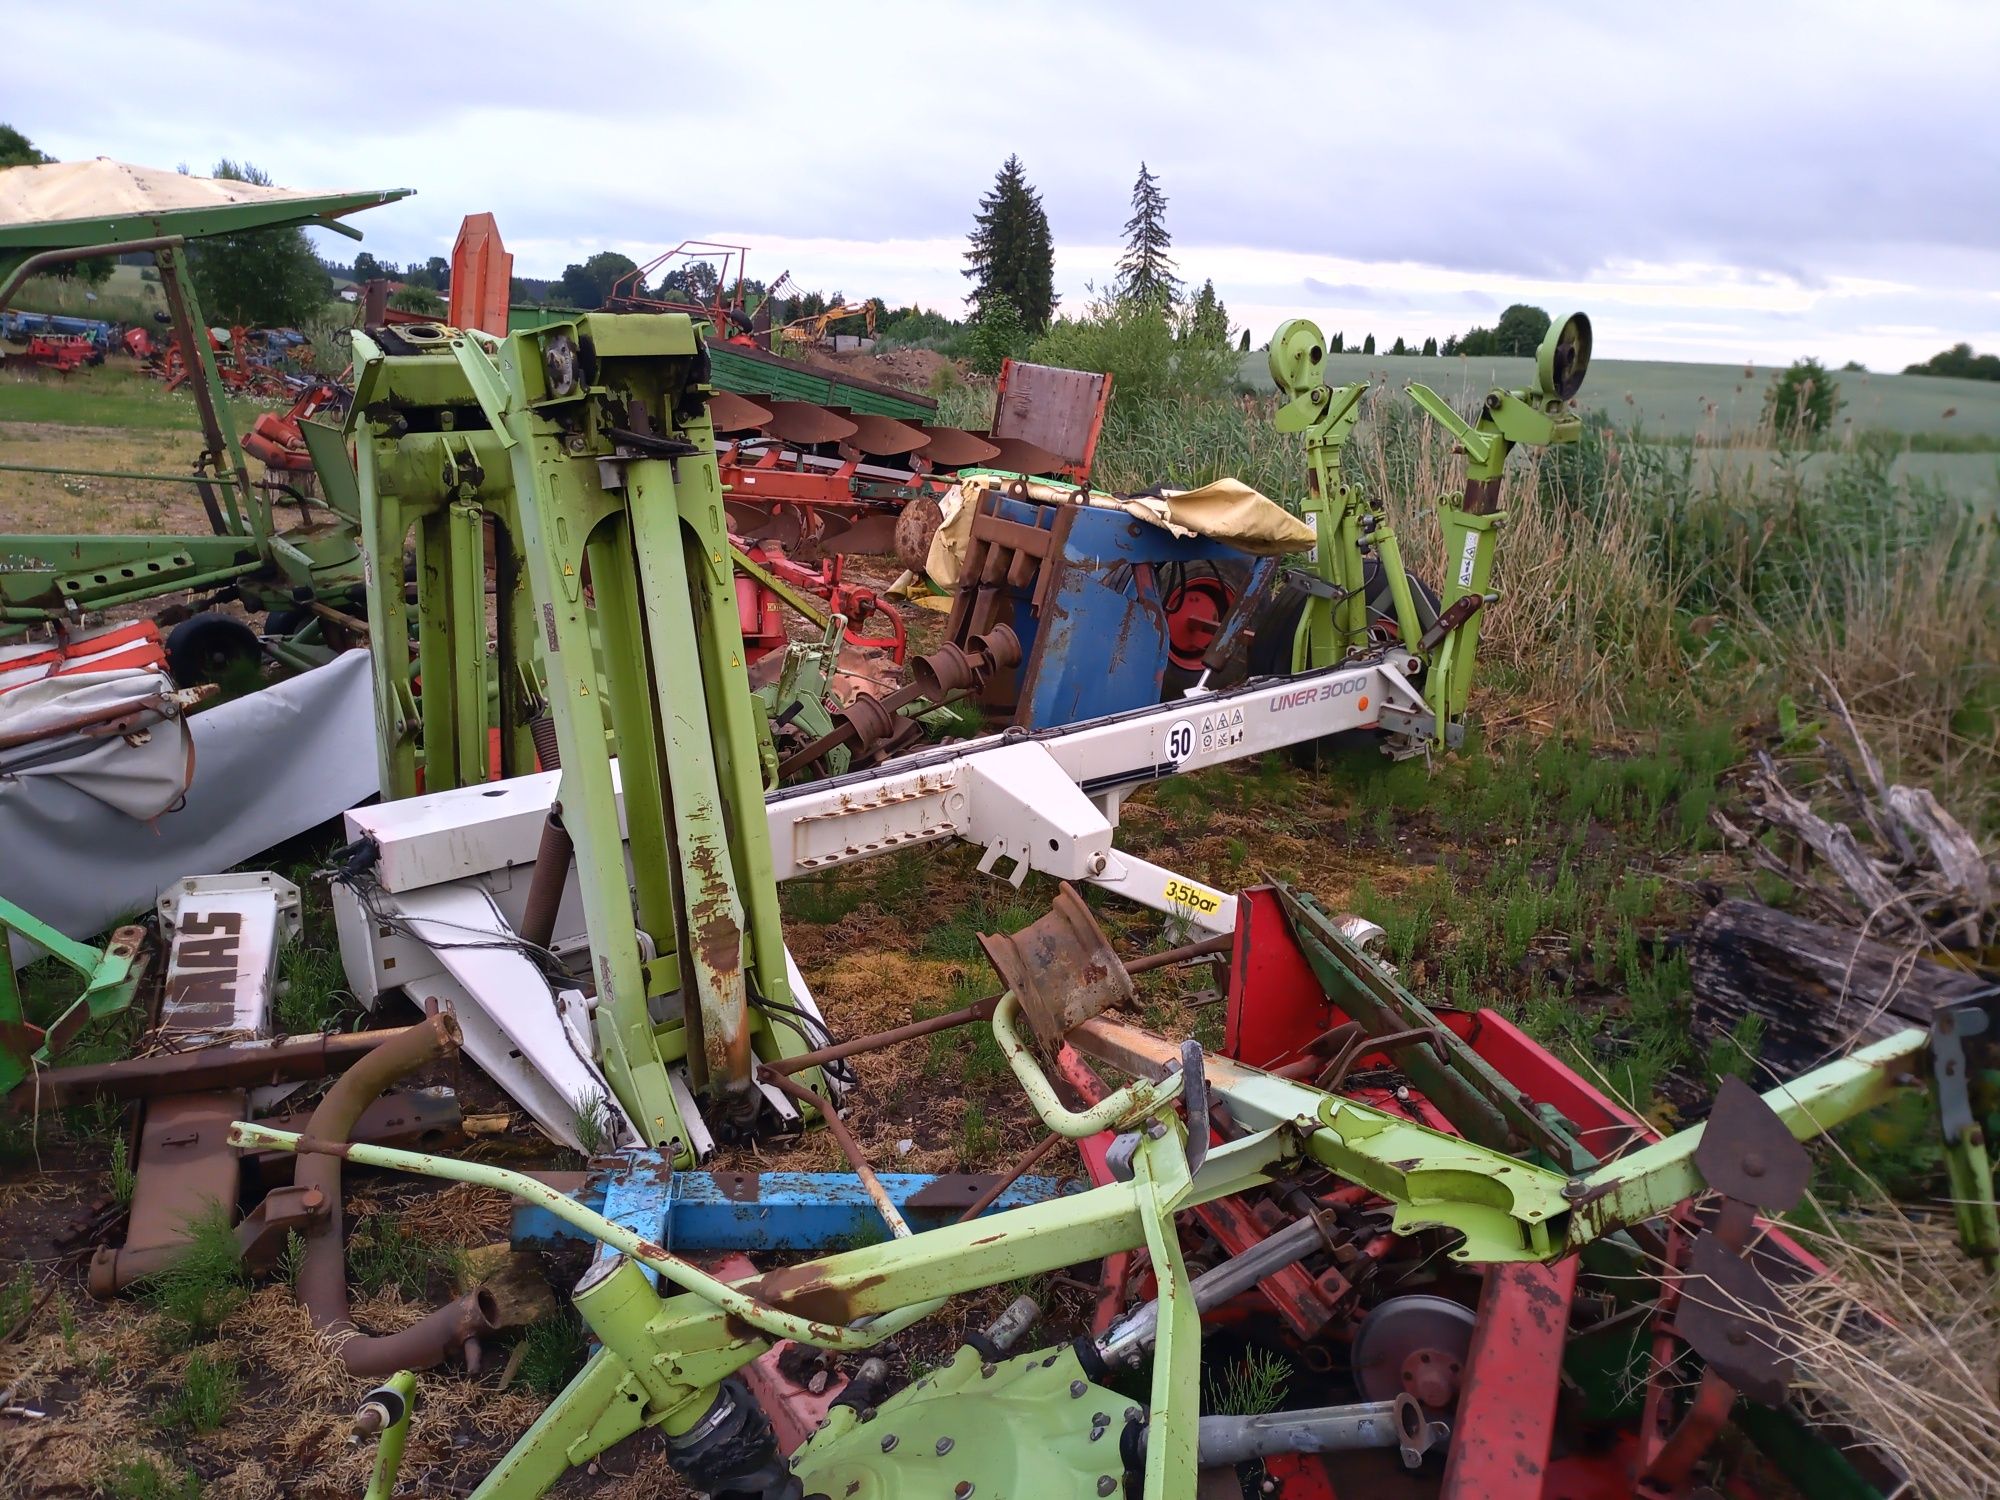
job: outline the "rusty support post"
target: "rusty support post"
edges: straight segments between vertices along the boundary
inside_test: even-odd
[[[1505,1494],[1540,1493],[1551,1451],[1569,1314],[1580,1263],[1573,1255],[1553,1264],[1506,1264],[1489,1267],[1462,1380],[1440,1500],[1485,1500]]]
[[[350,1321],[342,1229],[342,1167],[339,1155],[300,1152],[293,1188],[301,1195],[320,1193],[326,1210],[308,1236],[306,1256],[297,1280],[297,1294],[319,1332],[340,1337],[339,1354],[348,1373],[368,1377],[433,1367],[458,1352],[476,1372],[480,1339],[494,1331],[497,1309],[483,1287],[442,1306],[416,1324],[391,1336],[362,1336]],[[443,1014],[434,1015],[369,1053],[339,1079],[314,1111],[305,1134],[319,1142],[347,1142],[363,1112],[386,1088],[427,1064],[456,1052],[459,1039],[456,1023]]]

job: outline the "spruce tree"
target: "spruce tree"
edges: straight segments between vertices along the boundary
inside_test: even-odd
[[[970,300],[976,320],[983,315],[989,301],[1004,297],[1030,333],[1049,325],[1057,300],[1053,288],[1053,242],[1048,220],[1038,194],[1028,182],[1018,156],[1011,154],[997,175],[993,187],[981,200],[965,258],[970,264],[963,274],[975,282]]]
[[[1196,297],[1188,321],[1188,337],[1196,344],[1219,348],[1226,346],[1229,336],[1229,324],[1226,308],[1216,294],[1212,280],[1206,280]]]
[[[1361,353],[1373,356],[1376,352],[1375,336],[1370,332],[1365,338]]]
[[[1422,349],[1423,357],[1435,357],[1438,353],[1438,342],[1434,336],[1425,339]]]
[[[1178,299],[1182,287],[1169,252],[1172,238],[1165,226],[1167,200],[1143,161],[1132,194],[1133,214],[1125,226],[1126,251],[1119,263],[1116,290],[1119,297],[1170,304]]]

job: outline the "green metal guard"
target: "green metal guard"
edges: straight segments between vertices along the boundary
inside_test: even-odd
[[[143,927],[123,926],[112,933],[110,943],[101,951],[68,938],[13,903],[0,898],[0,1097],[20,1084],[36,1066],[47,1066],[92,1021],[107,1019],[128,1010],[145,970]],[[28,1022],[8,949],[8,939],[15,932],[30,940],[85,979],[83,991],[45,1030]]]

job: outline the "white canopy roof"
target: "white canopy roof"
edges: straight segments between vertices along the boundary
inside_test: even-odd
[[[329,196],[327,192],[270,187],[130,165],[102,157],[89,160],[0,169],[0,226],[96,219],[237,204],[312,200]]]

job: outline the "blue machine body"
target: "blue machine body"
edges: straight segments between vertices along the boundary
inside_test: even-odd
[[[1042,729],[1161,703],[1171,660],[1167,604],[1178,578],[1209,572],[1222,577],[1238,603],[1260,591],[1277,570],[1277,559],[1254,557],[1226,543],[1199,537],[1183,538],[1115,509],[994,496],[988,503],[999,519],[1052,532],[1049,550],[1032,582],[1008,589],[1012,608],[1001,615],[1022,642],[1023,659],[1014,683],[995,683],[996,692],[1012,701],[1014,725]]]

